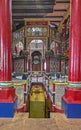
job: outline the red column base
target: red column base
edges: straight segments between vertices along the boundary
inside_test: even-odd
[[[12,118],[14,115],[15,110],[14,112],[14,107],[15,93],[15,88],[13,87],[5,87],[7,88],[1,87],[0,90],[0,117],[4,117],[5,119],[5,117]]]
[[[0,87],[0,102],[14,102],[15,96],[15,88],[13,87],[5,87],[7,88],[2,87],[1,89]]]
[[[67,101],[68,99],[68,102],[71,102],[69,103],[74,102],[81,102],[81,88],[71,88],[67,87],[65,90],[65,92],[64,96]]]
[[[65,90],[65,93],[62,98],[62,107],[66,116],[68,117],[66,118],[81,118],[81,88],[70,88],[68,86]]]

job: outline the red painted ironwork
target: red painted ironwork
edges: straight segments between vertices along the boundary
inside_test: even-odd
[[[14,101],[15,95],[15,88],[13,87],[9,87],[5,88],[1,88],[0,91],[0,103],[3,102],[10,102]]]
[[[53,84],[53,90],[51,91],[55,92],[55,84]]]
[[[69,50],[70,48],[69,61],[69,81],[74,82],[80,82],[81,80],[81,49],[80,51],[81,47],[81,15],[80,17],[81,13],[81,0],[71,0],[71,21],[70,36],[70,46]]]
[[[26,92],[26,84],[24,84],[24,92]]]
[[[0,69],[0,81],[11,81],[11,77],[12,67],[11,62],[12,64],[11,55],[11,0],[0,0],[0,42],[1,40],[0,49],[1,47],[0,52],[1,65],[0,67],[1,71]]]
[[[65,90],[65,93],[62,98],[62,108],[63,108],[65,113],[67,117],[72,118],[81,118],[81,108],[80,110],[81,106],[81,84],[80,85],[81,81],[81,49],[80,51],[81,47],[81,19],[80,15],[81,11],[81,1],[79,0],[71,0],[71,15],[70,32],[70,43],[69,60],[69,73],[68,77],[69,83],[69,88],[68,86]],[[79,86],[80,88],[78,88]]]
[[[65,91],[65,99],[69,102],[81,102],[81,88],[66,88]]]

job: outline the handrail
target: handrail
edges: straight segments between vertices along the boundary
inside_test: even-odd
[[[52,84],[59,85],[68,85],[69,83],[65,81],[66,82],[61,82],[57,81],[59,82],[52,80],[54,79],[51,79],[47,76],[45,74],[45,76],[48,80],[52,82]]]
[[[28,80],[16,80],[12,81],[13,85],[16,86],[21,86],[28,83],[28,81],[30,77],[30,74],[27,79]]]

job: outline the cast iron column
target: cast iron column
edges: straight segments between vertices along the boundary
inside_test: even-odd
[[[25,57],[24,60],[24,72],[27,72],[27,64],[28,60],[27,62],[28,57]]]
[[[11,79],[12,81],[12,63],[11,46],[12,42],[11,39],[12,35],[11,37],[11,30],[12,32],[11,25],[11,18],[12,20],[11,13],[11,1],[13,0],[0,0],[0,117],[13,117],[14,115],[15,102],[17,101],[17,96],[15,94],[15,87],[14,89]]]
[[[50,71],[50,57],[49,53],[46,57],[46,73],[49,73]]]
[[[71,82],[77,82],[77,83],[81,82],[81,0],[71,0],[71,20],[70,35],[70,47],[69,62],[69,72],[68,76],[69,76],[68,80]]]
[[[65,93],[62,98],[62,106],[67,117],[70,118],[81,118],[81,0],[71,0],[71,6],[70,23],[70,39],[69,48],[70,46],[69,51],[69,66],[68,64],[69,69],[68,78],[69,84],[65,91]]]
[[[11,75],[12,69],[12,64],[11,49],[11,42],[12,44],[11,37],[12,37],[11,34],[12,29],[11,28],[11,18],[12,20],[11,13],[11,0],[0,0],[0,61],[1,59],[0,64],[0,81],[11,81],[12,77]]]

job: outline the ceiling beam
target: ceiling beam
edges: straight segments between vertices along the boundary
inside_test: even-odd
[[[62,30],[63,24],[65,20],[66,19],[67,19],[70,14],[70,9],[69,7],[62,20],[63,21],[61,21],[59,26],[58,29],[59,32]]]
[[[70,3],[70,0],[66,0],[64,1],[56,1],[56,4],[60,3],[61,4]]]
[[[24,16],[22,17],[29,16],[37,16],[35,15],[39,16],[43,16],[47,14],[45,13],[13,13],[12,16],[16,17],[16,15],[18,19],[18,15],[20,17]]]
[[[58,11],[62,12],[66,12],[68,10],[66,9],[53,9],[53,12]]]
[[[39,9],[18,9],[20,10],[14,9],[16,10],[12,10],[12,13],[25,13],[23,12],[28,13],[46,13],[53,12],[53,9],[43,9],[45,10],[41,9],[43,10]]]
[[[16,10],[21,9],[52,9],[53,7],[53,5],[44,5],[46,6],[42,5],[30,5],[32,6],[26,5],[13,5],[12,9],[15,10],[13,9],[18,9]]]
[[[20,1],[23,2],[21,1],[26,2],[24,1],[31,2],[47,2],[49,0],[11,0],[17,2],[17,1],[20,2]],[[50,2],[54,2],[56,0],[50,0]]]
[[[45,18],[63,18],[63,16],[45,16]]]
[[[58,20],[53,20],[50,22],[59,22],[60,23],[62,21]]]
[[[26,1],[22,0],[24,1],[12,1],[12,5],[54,5],[54,1],[53,0],[49,1],[48,0],[46,1],[36,1],[38,2],[32,1]]]

